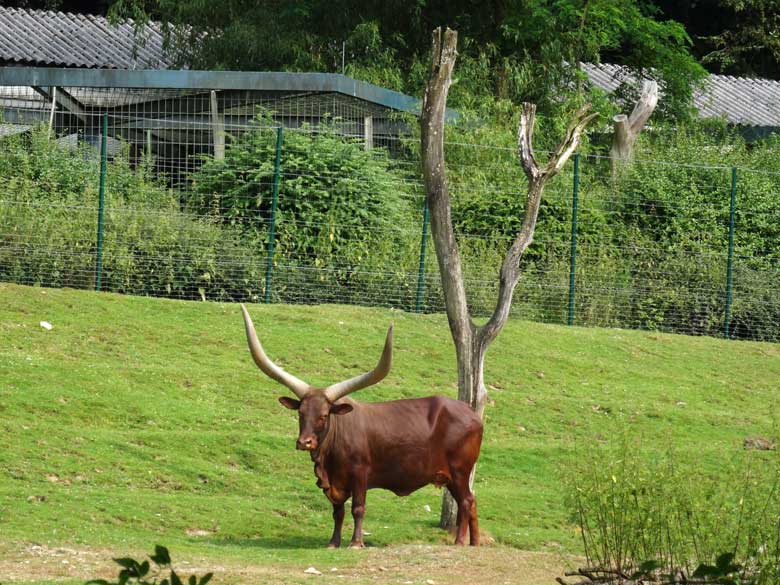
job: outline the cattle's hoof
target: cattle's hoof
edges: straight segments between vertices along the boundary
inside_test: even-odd
[[[340,546],[340,542],[329,542],[327,546],[328,549],[332,549],[339,548]]]
[[[351,541],[348,547],[349,548],[364,548],[364,543],[362,542],[357,542],[353,541],[352,543]]]

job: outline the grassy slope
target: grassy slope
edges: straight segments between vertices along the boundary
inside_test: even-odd
[[[348,553],[320,550],[331,533],[330,505],[315,486],[309,457],[295,451],[296,417],[275,401],[285,390],[263,376],[249,359],[237,305],[192,303],[0,285],[0,545],[24,541],[146,551],[156,542],[206,557],[282,564],[307,562],[350,564]],[[663,449],[673,445],[681,458],[713,464],[741,449],[744,436],[776,434],[780,346],[617,330],[570,328],[512,321],[486,356],[486,378],[491,390],[477,482],[481,526],[499,542],[533,550],[558,544],[577,553],[578,540],[564,510],[558,473],[577,449],[596,444],[610,445],[622,431],[643,437],[644,444]],[[253,306],[251,310],[262,341],[272,358],[310,383],[324,384],[371,368],[378,357],[387,322],[396,321],[395,369],[383,384],[359,393],[362,400],[381,400],[438,393],[455,396],[454,357],[445,318],[355,307]],[[369,492],[366,523],[369,545],[442,542],[447,537],[435,528],[440,492],[430,486],[405,499],[380,491]],[[50,332],[38,326],[41,319],[55,325]],[[32,496],[45,496],[45,501],[27,501]]]

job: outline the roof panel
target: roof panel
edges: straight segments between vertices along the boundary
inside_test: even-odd
[[[719,75],[710,75],[702,88],[694,93],[694,104],[703,118],[712,118],[723,117],[730,123],[739,125],[769,127],[780,127],[780,80],[759,79]],[[610,64],[580,63],[581,68],[588,76],[593,85],[609,92],[615,91],[622,81],[634,82],[635,77],[626,67]]]
[[[137,40],[130,29],[130,23],[114,27],[104,17],[48,11],[0,7],[0,61],[11,63],[34,63],[47,65],[128,69],[168,69],[173,61],[163,52],[163,41],[160,26],[153,22],[143,28],[142,41]]]

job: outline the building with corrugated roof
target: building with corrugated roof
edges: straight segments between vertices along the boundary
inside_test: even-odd
[[[326,122],[335,126],[341,133],[364,141],[367,147],[397,145],[398,136],[408,127],[400,114],[418,114],[421,100],[338,74],[318,73],[196,71],[173,68],[173,59],[165,52],[161,26],[152,22],[137,31],[132,21],[113,26],[105,17],[0,7],[0,82],[0,137],[28,131],[35,124],[49,124],[59,137],[68,137],[67,144],[98,141],[101,115],[109,116],[109,136],[128,143],[133,152],[152,152],[164,160],[177,160],[186,168],[196,155],[224,149],[224,137],[246,130],[260,111],[268,113],[274,123],[287,128],[314,127]]]

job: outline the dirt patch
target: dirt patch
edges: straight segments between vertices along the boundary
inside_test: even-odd
[[[450,546],[409,545],[395,547],[363,549],[349,552],[359,558],[356,566],[315,566],[322,574],[308,574],[304,571],[313,565],[302,562],[300,566],[268,564],[243,564],[234,560],[223,562],[202,558],[176,558],[177,571],[186,575],[214,572],[214,584],[274,584],[307,583],[317,584],[356,583],[414,585],[440,585],[468,583],[498,585],[554,585],[556,577],[575,564],[578,559],[549,553],[523,551],[501,546],[486,546],[475,549]],[[117,568],[110,558],[126,554],[111,550],[68,547],[48,547],[35,544],[27,544],[0,548],[0,572],[4,584],[49,581],[82,581],[99,578],[112,579],[116,577]]]

